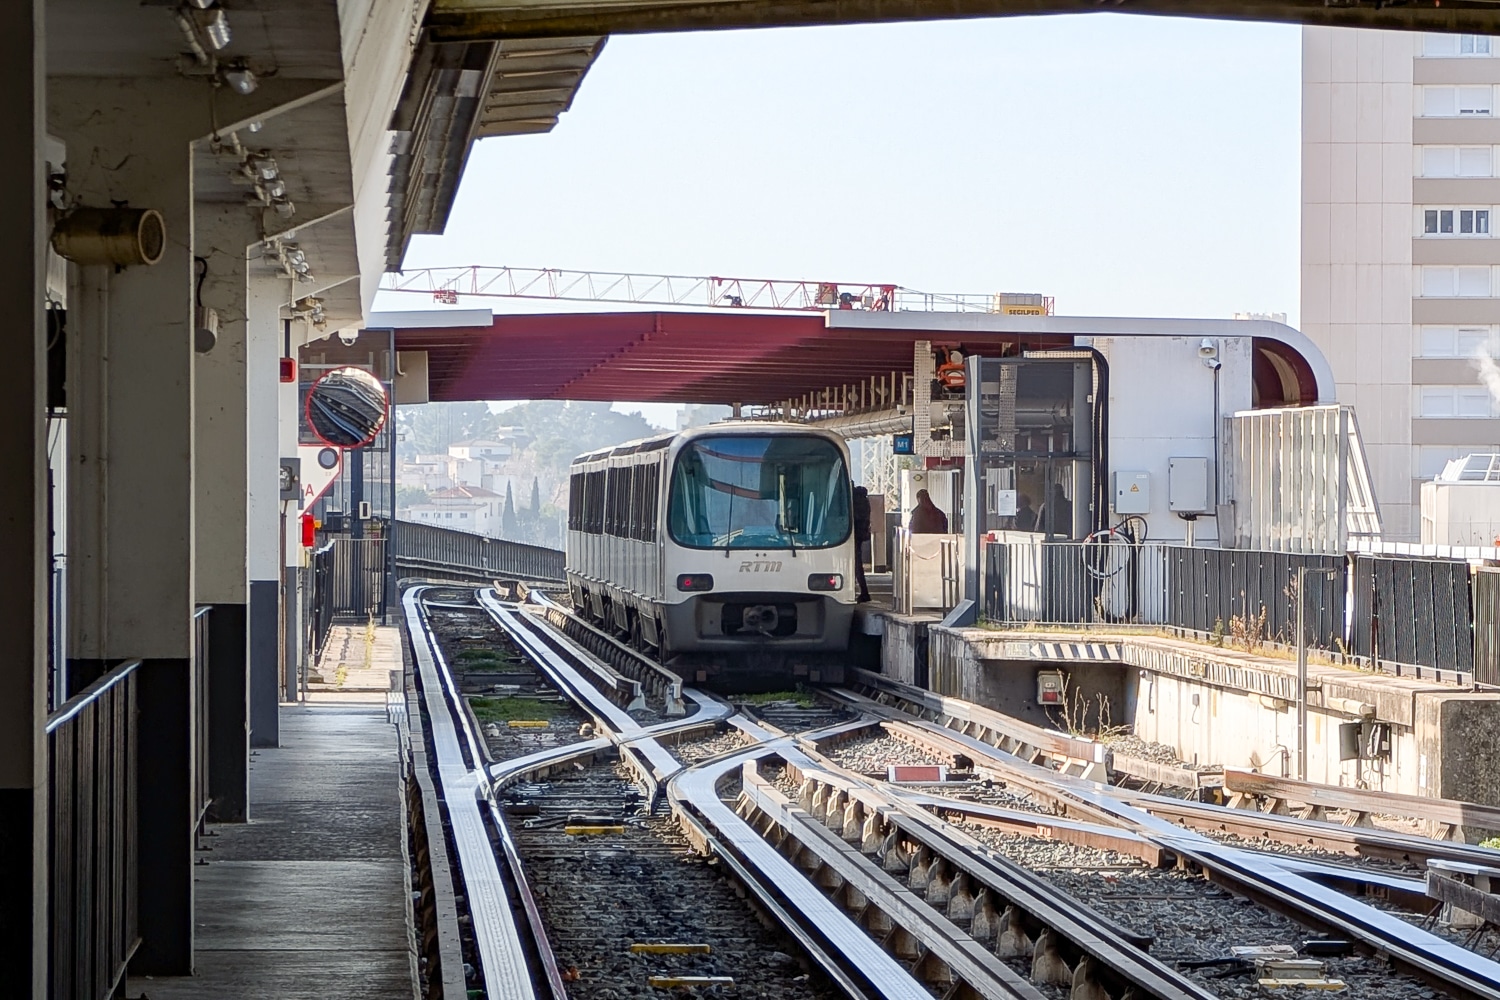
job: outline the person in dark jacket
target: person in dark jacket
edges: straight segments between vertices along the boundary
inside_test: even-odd
[[[948,518],[933,502],[927,490],[923,489],[916,492],[917,503],[910,516],[910,531],[914,534],[926,534],[931,533],[944,534],[948,532]]]
[[[1018,499],[1018,505],[1014,520],[1015,530],[1029,532],[1035,531],[1038,526],[1038,520],[1037,511],[1033,508],[1031,498],[1026,493],[1020,493]]]
[[[864,556],[865,546],[871,539],[871,508],[867,488],[863,486],[856,486],[853,491],[852,513],[854,538],[856,545],[856,555],[854,569],[858,593],[857,602],[861,603],[870,601],[864,566]]]

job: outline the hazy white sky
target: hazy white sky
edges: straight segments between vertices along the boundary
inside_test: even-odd
[[[1062,314],[1226,317],[1237,310],[1298,312],[1300,29],[1293,26],[1099,15],[611,38],[559,126],[549,135],[484,140],[472,155],[445,236],[416,238],[407,267],[476,264],[891,283],[929,291],[1035,291],[1053,295]],[[420,296],[386,296],[382,308],[431,308]]]

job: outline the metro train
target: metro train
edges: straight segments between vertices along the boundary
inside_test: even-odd
[[[835,434],[786,423],[730,422],[626,444],[580,456],[571,465],[566,567],[573,604],[581,614],[657,657],[689,681],[729,691],[771,690],[793,681],[841,683],[856,599],[849,453],[844,440]]]

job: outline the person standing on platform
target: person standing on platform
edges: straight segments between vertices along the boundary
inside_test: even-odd
[[[858,593],[857,602],[862,603],[870,601],[864,566],[864,556],[865,546],[871,539],[871,508],[867,488],[863,486],[855,486],[853,492],[852,512],[854,538],[856,545],[856,553],[854,570]]]
[[[910,516],[910,531],[914,534],[946,534],[948,530],[948,518],[932,501],[927,490],[923,489],[916,493],[917,503]]]

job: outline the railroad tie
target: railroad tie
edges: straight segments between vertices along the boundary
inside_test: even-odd
[[[1091,955],[1083,955],[1073,972],[1069,1000],[1111,1000],[1108,993],[1095,977],[1095,962]]]
[[[992,895],[986,887],[981,886],[973,901],[971,921],[969,930],[970,936],[982,944],[988,944],[997,935],[1000,917],[995,909]]]
[[[1022,924],[1019,912],[1013,904],[1008,904],[1000,917],[994,951],[995,956],[1002,959],[1020,958],[1030,955],[1033,950],[1033,943],[1026,933]]]
[[[1073,979],[1073,972],[1061,956],[1055,933],[1049,928],[1044,928],[1038,936],[1033,951],[1031,977],[1034,982],[1040,985],[1045,984],[1071,986]]]
[[[954,878],[949,894],[946,915],[948,919],[957,923],[965,923],[972,919],[974,912],[974,898],[969,887],[969,876],[961,871]]]
[[[929,879],[929,870],[933,864],[930,849],[924,845],[921,845],[911,859],[909,870],[908,887],[914,892],[925,890]]]
[[[949,873],[947,864],[941,857],[934,860],[929,871],[926,889],[926,898],[929,904],[936,906],[945,906],[950,898],[952,882],[952,877]]]

